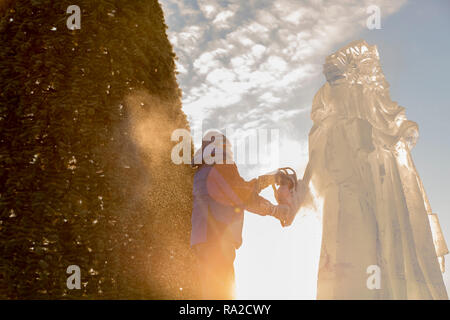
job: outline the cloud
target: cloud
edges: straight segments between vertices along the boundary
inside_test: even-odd
[[[229,28],[230,26],[230,24],[228,22],[230,18],[234,16],[235,12],[234,12],[230,10],[226,10],[219,13],[218,13],[212,23],[218,28]]]
[[[200,9],[206,19],[210,19],[214,18],[220,9],[220,5],[214,1],[202,0],[198,0],[197,2]]]
[[[356,38],[359,32],[363,31],[368,17],[366,10],[369,5],[379,5],[383,19],[398,10],[406,1],[372,0],[340,0],[334,1],[308,0],[304,1],[284,0],[272,1],[266,0],[242,2],[238,1],[192,0],[188,1],[162,0],[170,40],[179,59],[178,70],[178,80],[183,93],[183,109],[187,115],[193,129],[223,128],[279,128],[285,139],[304,143],[311,125],[308,111],[314,94],[323,83],[322,66],[325,58],[339,46]]]

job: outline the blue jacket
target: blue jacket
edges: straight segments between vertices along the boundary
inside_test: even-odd
[[[195,174],[193,188],[193,200],[191,242],[191,246],[209,241],[214,241],[226,234],[231,237],[230,241],[233,241],[237,249],[242,244],[242,231],[245,206],[254,194],[254,180],[247,182],[241,178],[235,164],[217,164],[215,165],[202,165]]]

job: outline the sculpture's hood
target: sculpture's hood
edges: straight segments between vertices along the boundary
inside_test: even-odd
[[[386,81],[381,68],[377,47],[368,45],[366,41],[362,40],[357,40],[342,48],[327,57],[323,68],[323,72],[330,85],[334,85],[343,83],[352,84],[359,84],[364,85],[370,89],[378,89],[382,90],[387,89],[389,85]]]

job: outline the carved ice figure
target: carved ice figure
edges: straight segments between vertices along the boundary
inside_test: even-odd
[[[391,100],[387,83],[382,71],[376,46],[370,46],[364,41],[355,41],[326,58],[324,73],[327,81],[314,97],[311,115],[314,124],[309,135],[310,160],[307,171],[315,188],[323,198],[323,231],[318,280],[318,299],[448,299],[438,261],[444,269],[443,257],[448,251],[436,216],[432,212],[422,184],[412,160],[410,152],[418,137],[418,125],[406,119],[404,108]],[[367,273],[374,265],[379,267],[382,286],[378,289],[368,289],[367,280],[372,275]]]

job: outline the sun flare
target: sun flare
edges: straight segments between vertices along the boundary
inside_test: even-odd
[[[242,246],[237,252],[237,257],[235,262],[236,280],[236,290],[235,295],[237,299],[316,299],[316,291],[317,273],[320,253],[321,237],[321,224],[319,212],[321,212],[322,202],[313,186],[310,193],[314,196],[314,205],[306,207],[300,210],[294,223],[286,229],[282,229],[278,221],[250,214],[246,215],[243,234],[244,242]],[[263,195],[270,199],[270,195]]]

